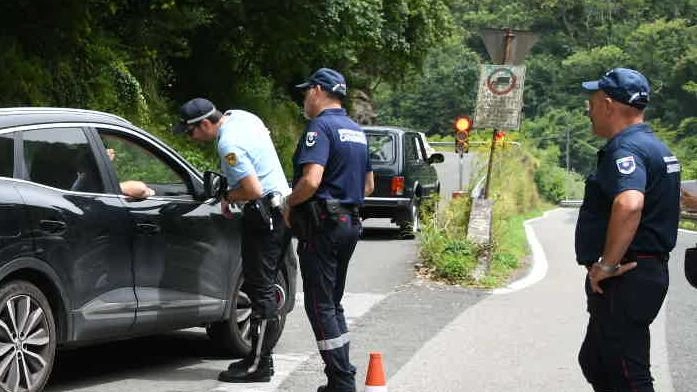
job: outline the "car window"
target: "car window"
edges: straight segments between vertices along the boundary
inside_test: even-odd
[[[415,140],[418,159],[419,160],[424,161],[426,160],[425,149],[424,145],[425,143],[423,138],[418,133],[414,136]]]
[[[371,163],[386,163],[393,162],[395,157],[395,140],[392,134],[377,134],[367,133],[366,135],[368,140],[369,152]]]
[[[98,131],[107,150],[111,150],[109,155],[119,181],[142,181],[155,190],[157,195],[177,196],[182,195],[192,195],[188,183],[178,172],[160,157],[136,141],[101,130]]]
[[[409,133],[411,134],[405,134],[405,159],[409,161],[415,161],[424,160],[420,143],[420,139],[418,135]]]
[[[14,161],[14,133],[10,133],[8,134],[0,134],[0,176],[9,177],[13,177]]]
[[[83,192],[100,193],[104,191],[103,182],[90,146],[85,134],[81,128],[51,128],[47,129],[22,131],[24,161],[28,180],[41,184],[65,190]]]

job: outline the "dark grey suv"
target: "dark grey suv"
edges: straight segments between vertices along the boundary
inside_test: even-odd
[[[56,348],[157,333],[182,328],[205,326],[209,334],[234,355],[241,355],[249,350],[249,318],[251,311],[241,275],[240,245],[241,211],[234,210],[234,219],[225,218],[203,175],[167,145],[122,118],[104,113],[63,108],[0,108],[0,391],[42,390],[51,371]],[[289,249],[277,278],[277,293],[283,320],[294,304],[296,268],[295,257]],[[121,195],[119,183],[126,180],[144,181],[156,193],[143,200]]]

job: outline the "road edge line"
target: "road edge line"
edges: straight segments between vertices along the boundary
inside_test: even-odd
[[[532,266],[529,272],[522,278],[511,283],[503,288],[493,289],[492,294],[496,295],[509,294],[523,289],[533,285],[545,278],[548,270],[548,262],[544,251],[531,225],[532,223],[545,218],[554,211],[560,210],[560,207],[547,211],[540,217],[533,218],[525,221],[524,226],[528,243],[531,249],[532,257]]]

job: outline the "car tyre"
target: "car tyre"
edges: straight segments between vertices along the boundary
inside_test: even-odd
[[[237,282],[231,301],[232,310],[230,319],[212,324],[207,328],[207,332],[210,338],[220,347],[227,352],[236,357],[245,357],[251,350],[251,317],[252,313],[251,300],[245,289],[243,276],[240,275]],[[286,302],[288,291],[288,284],[282,271],[279,271],[276,278],[275,289],[276,287],[276,297],[279,304],[279,325],[275,334],[271,337],[274,347],[281,335],[285,324],[287,309]]]
[[[17,280],[3,284],[0,288],[0,359],[0,389],[8,391],[39,391],[43,389],[50,375],[54,362],[56,347],[56,335],[54,319],[50,305],[46,297],[39,288],[29,282],[21,280]]]
[[[420,230],[420,223],[419,209],[420,203],[416,198],[411,201],[407,211],[407,219],[399,223],[400,229],[400,238],[405,239],[411,239],[415,238],[416,233]]]

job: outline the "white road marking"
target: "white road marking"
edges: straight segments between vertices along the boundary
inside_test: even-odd
[[[531,224],[538,220],[546,217],[549,211],[541,217],[532,219],[525,221],[524,225],[526,234],[532,253],[532,267],[529,273],[524,277],[511,283],[506,287],[492,290],[493,294],[509,294],[523,289],[527,287],[531,286],[540,281],[546,276],[548,268],[548,262],[541,244],[537,238]]]
[[[301,365],[313,355],[317,354],[317,349],[303,353],[287,354],[274,354],[274,366],[275,374],[269,383],[219,383],[209,392],[272,392],[277,390],[280,385]],[[342,302],[347,320],[349,326],[366,314],[374,306],[387,296],[383,294],[365,293],[345,293]],[[296,305],[295,312],[302,312],[305,318],[304,309],[303,292],[298,292],[296,296]]]

